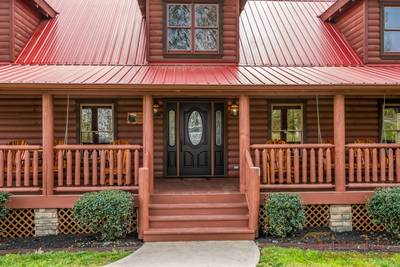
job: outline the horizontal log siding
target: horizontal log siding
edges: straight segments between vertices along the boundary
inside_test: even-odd
[[[0,0],[0,62],[3,61],[10,61],[11,53],[10,48],[10,44],[11,28],[10,21],[11,5],[9,0]]]
[[[225,0],[223,6],[224,17],[223,20],[223,34],[222,38],[223,42],[223,58],[214,59],[214,61],[235,62],[239,61],[237,53],[238,49],[238,32],[237,32],[239,20],[239,1],[231,0]],[[164,21],[163,16],[163,0],[149,0],[149,9],[148,13],[149,19],[149,51],[150,61],[176,61],[176,58],[164,58],[163,47],[163,25]],[[206,61],[213,61],[213,59],[206,59]],[[185,61],[185,59],[180,59],[181,61]],[[193,59],[189,59],[187,60],[193,61]]]
[[[15,28],[14,32],[15,38],[15,44],[14,49],[16,57],[26,44],[40,23],[42,18],[41,14],[36,10],[35,10],[23,0],[15,0]]]
[[[365,9],[363,1],[359,1],[354,6],[341,16],[339,18],[336,24],[338,28],[342,33],[345,37],[349,43],[359,56],[362,58],[364,57],[364,19]]]
[[[163,112],[160,112],[160,115],[154,117],[154,176],[157,177],[165,177],[164,172],[165,155],[164,152],[164,133],[167,129],[167,127],[164,127],[164,123]]]
[[[368,31],[367,35],[368,41],[368,59],[367,63],[395,63],[399,64],[400,60],[392,60],[382,59],[380,54],[381,48],[381,32],[380,34],[381,29],[380,6],[380,0],[368,0]],[[395,1],[386,1],[389,2],[397,2]]]
[[[41,125],[42,121],[41,106],[41,98],[26,98],[20,99],[4,98],[0,98],[0,144],[6,144],[13,139],[26,139],[31,144],[42,144],[42,132]],[[142,125],[133,125],[127,124],[126,120],[127,112],[141,112],[142,108],[142,102],[141,98],[130,99],[124,98],[116,101],[117,107],[117,139],[128,141],[131,144],[142,144]],[[67,102],[66,98],[55,98],[54,102],[55,122],[55,139],[64,139],[66,123],[66,118]],[[77,144],[77,102],[75,98],[71,98],[70,101],[68,131],[68,144]]]
[[[226,137],[227,139],[227,175],[230,177],[239,177],[239,166],[240,162],[239,151],[239,117],[234,117],[227,113],[227,125],[226,123],[227,133]]]

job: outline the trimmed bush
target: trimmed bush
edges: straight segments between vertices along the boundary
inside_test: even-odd
[[[368,200],[367,205],[367,209],[368,213],[372,218],[374,223],[378,224],[382,224],[386,227],[386,231],[394,237],[400,240],[400,188],[394,188],[392,189],[386,188],[382,189],[379,189],[375,191],[372,197]]]
[[[264,207],[265,212],[267,219],[266,225],[263,226],[265,233],[273,236],[282,238],[288,236],[292,235],[299,231],[303,229],[305,217],[302,205],[300,196],[295,194],[281,193],[273,193],[266,199]]]
[[[125,237],[127,233],[128,225],[132,219],[133,207],[132,195],[128,192],[116,190],[107,190],[105,191],[84,194],[75,204],[73,210],[73,218],[78,221],[81,226],[85,227],[89,227],[96,233],[100,234],[100,240],[113,240]]]
[[[9,211],[9,210],[6,206],[6,202],[7,202],[10,196],[11,195],[7,192],[0,192],[0,219],[2,219],[6,217]]]

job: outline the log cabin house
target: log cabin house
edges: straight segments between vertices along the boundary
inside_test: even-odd
[[[13,214],[0,224],[3,236],[38,235],[84,231],[71,221],[70,212],[74,202],[82,193],[108,189],[127,190],[135,194],[135,206],[138,210],[138,235],[145,241],[187,240],[255,239],[261,217],[258,209],[269,192],[294,192],[300,194],[305,205],[308,225],[329,226],[338,232],[367,225],[368,218],[362,212],[367,199],[376,188],[400,186],[400,1],[396,0],[194,0],[0,0],[0,190],[13,193],[9,205]],[[42,218],[54,218],[46,223],[41,222]]]

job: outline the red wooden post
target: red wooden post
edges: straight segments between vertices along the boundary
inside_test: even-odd
[[[239,131],[240,153],[240,191],[244,193],[245,187],[245,178],[246,152],[249,148],[250,144],[250,112],[249,97],[245,95],[241,95],[239,98]]]
[[[334,121],[333,119],[334,125],[334,133],[335,155],[335,187],[337,192],[345,192],[345,182],[346,178],[345,177],[346,173],[345,168],[345,99],[344,95],[335,95],[334,100],[334,115],[333,113]]]
[[[53,170],[54,162],[54,115],[53,96],[49,94],[43,94],[42,99],[42,128],[43,160],[43,194],[49,195],[53,195],[54,181],[54,174]]]
[[[148,168],[149,172],[149,180],[150,178],[149,184],[150,192],[153,192],[154,187],[153,174],[153,160],[154,140],[153,135],[154,137],[153,122],[153,99],[151,95],[145,95],[143,98],[143,164],[145,168]],[[146,157],[147,152],[149,155],[149,157]]]

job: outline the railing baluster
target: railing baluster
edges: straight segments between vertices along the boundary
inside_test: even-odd
[[[365,179],[365,182],[370,182],[370,150],[367,148],[365,148],[364,151],[365,167],[365,171],[364,169],[365,173],[364,175]]]
[[[388,179],[391,183],[392,182],[394,181],[393,166],[393,152],[392,148],[389,148],[388,151]]]
[[[12,151],[10,150],[8,150],[7,157],[7,187],[12,187],[13,183],[12,178],[13,180],[13,168],[12,155]]]
[[[92,185],[95,186],[98,184],[98,156],[97,156],[98,154],[96,149],[94,149],[92,153]]]
[[[84,185],[88,186],[89,184],[89,154],[88,150],[85,149],[84,151],[83,160],[84,176]]]
[[[15,173],[16,179],[16,186],[19,187],[21,186],[21,151],[19,150],[18,149],[15,156],[16,168],[16,175]]]
[[[112,186],[114,185],[114,152],[113,150],[109,150],[109,185]]]
[[[386,149],[382,148],[380,150],[380,180],[381,182],[385,182],[386,180],[386,155],[385,150]]]
[[[259,149],[255,149],[255,165],[256,167],[260,167],[260,153]]]
[[[311,148],[310,153],[310,180],[311,184],[317,183],[316,182],[316,168],[315,153],[315,149],[313,148]]]
[[[307,150],[308,149],[304,148],[302,150],[302,183],[305,184],[306,184],[308,179],[307,174],[308,167],[307,165],[308,159]]]
[[[378,180],[378,162],[377,149],[375,148],[373,148],[372,153],[372,158],[373,156],[372,163],[372,178],[373,182],[377,182]]]
[[[58,173],[58,186],[63,186],[64,166],[64,152],[63,150],[59,150],[58,153],[58,161],[57,165]]]
[[[4,185],[4,154],[3,150],[0,150],[0,187],[3,187]]]
[[[67,152],[67,183],[65,183],[69,186],[71,186],[73,182],[72,171],[73,160],[72,156],[72,152],[73,151],[69,150]]]
[[[35,186],[35,187],[39,185],[39,151],[37,150],[35,150],[33,154],[33,186]]]
[[[358,148],[357,151],[357,157],[356,155],[357,159],[357,182],[362,182],[362,152],[360,148]]]
[[[278,162],[279,178],[279,184],[283,184],[284,183],[283,178],[284,180],[283,172],[284,172],[283,155],[283,151],[282,149],[278,149]]]
[[[299,184],[300,180],[299,173],[299,151],[296,147],[294,150],[294,180],[295,184]]]
[[[105,181],[106,165],[106,157],[105,152],[106,151],[102,150],[100,152],[100,183],[101,185],[105,185]]]
[[[125,184],[127,185],[131,185],[132,182],[131,177],[131,167],[132,165],[131,150],[127,149],[125,153],[126,153],[126,169]],[[134,167],[135,169],[135,166]]]
[[[351,148],[349,150],[349,182],[354,182],[354,150],[355,149]]]
[[[271,156],[270,154],[271,158],[270,160],[271,172],[271,184],[275,184],[275,150],[273,149],[271,149]]]
[[[326,182],[328,183],[332,183],[332,171],[331,156],[331,152],[330,148],[327,148],[326,153]]]
[[[396,182],[400,182],[400,149],[398,148],[396,148],[395,154],[396,160],[395,158],[396,170]]]
[[[267,150],[265,149],[263,149],[262,154],[262,183],[265,184],[270,183],[270,181],[268,181],[268,176],[270,176],[270,174],[268,172],[269,170],[267,166],[268,166]]]
[[[139,177],[139,151],[136,149],[134,152],[134,167],[135,185],[138,185]]]
[[[75,153],[75,180],[74,184],[75,186],[79,186],[80,185],[81,173],[81,157],[80,150],[76,150]]]
[[[291,150],[288,148],[286,151],[286,170],[287,174],[286,177],[287,181],[286,182],[287,184],[291,184],[292,183],[291,178]]]
[[[324,163],[323,150],[324,149],[320,148],[318,150],[318,183],[322,184],[324,181]]]
[[[122,177],[123,173],[122,169],[123,170],[122,153],[121,149],[119,149],[117,153],[117,183],[120,187],[121,186],[123,182]]]
[[[29,150],[25,150],[24,153],[24,186],[26,187],[30,186],[30,152]]]

